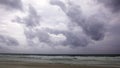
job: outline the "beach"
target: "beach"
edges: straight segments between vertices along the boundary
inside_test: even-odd
[[[87,65],[73,64],[65,64],[51,63],[36,63],[22,62],[0,62],[0,68],[120,68],[116,66],[99,66]]]
[[[120,58],[119,56],[115,57],[107,57],[101,56],[103,57],[89,56],[49,56],[33,55],[0,55],[0,68],[120,68]]]

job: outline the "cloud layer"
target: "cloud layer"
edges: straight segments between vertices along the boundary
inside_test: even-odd
[[[13,38],[8,36],[0,35],[0,45],[1,47],[4,46],[2,47],[7,46],[15,46],[19,45],[19,44],[17,40]]]
[[[119,22],[119,12],[120,5],[119,4],[119,0],[84,0],[86,1],[80,0],[53,0],[35,1],[29,0],[31,1],[25,0],[26,1],[20,0],[15,0],[17,1],[9,0],[0,0],[0,5],[2,9],[0,9],[0,14],[4,15],[0,17],[0,44],[1,52],[15,52],[34,53],[76,53],[74,54],[83,53],[118,53],[118,52],[120,48],[120,43],[117,41],[120,40],[119,33],[120,35],[119,27],[120,23]],[[14,28],[13,27],[16,28],[16,31],[10,28]],[[17,29],[22,29],[20,30],[17,31]],[[13,10],[17,10],[18,11],[13,11]],[[59,50],[63,51],[59,52]],[[8,49],[6,50],[3,49]]]
[[[102,3],[107,7],[111,9],[112,11],[117,12],[120,10],[120,1],[118,0],[100,0],[101,4]],[[99,0],[98,0],[98,1],[99,1]]]
[[[17,9],[22,10],[23,6],[21,0],[14,0],[16,1],[12,0],[0,0],[0,4],[5,6],[6,9]]]

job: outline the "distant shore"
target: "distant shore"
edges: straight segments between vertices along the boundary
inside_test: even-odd
[[[120,56],[120,54],[30,54],[26,53],[28,54],[24,53],[0,53],[0,55],[30,55],[43,56],[89,56],[102,57],[100,56],[104,57],[102,56],[113,57]]]
[[[23,62],[0,62],[0,68],[120,68],[120,67],[114,66],[93,66],[93,65],[91,66],[89,65],[90,66],[86,65],[72,64],[61,64],[55,63],[57,64],[53,63],[37,63]]]

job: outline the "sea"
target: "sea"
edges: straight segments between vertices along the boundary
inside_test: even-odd
[[[91,56],[87,55],[83,56],[77,55],[40,55],[36,54],[38,55],[31,54],[27,55],[29,54],[25,55],[27,54],[0,54],[0,62],[24,62],[39,63],[54,63],[69,64],[75,64],[90,65],[98,65],[113,66],[120,66],[120,56]]]

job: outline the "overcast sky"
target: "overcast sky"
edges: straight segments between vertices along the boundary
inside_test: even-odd
[[[0,53],[30,53],[49,54],[120,54],[120,0],[0,0]]]

